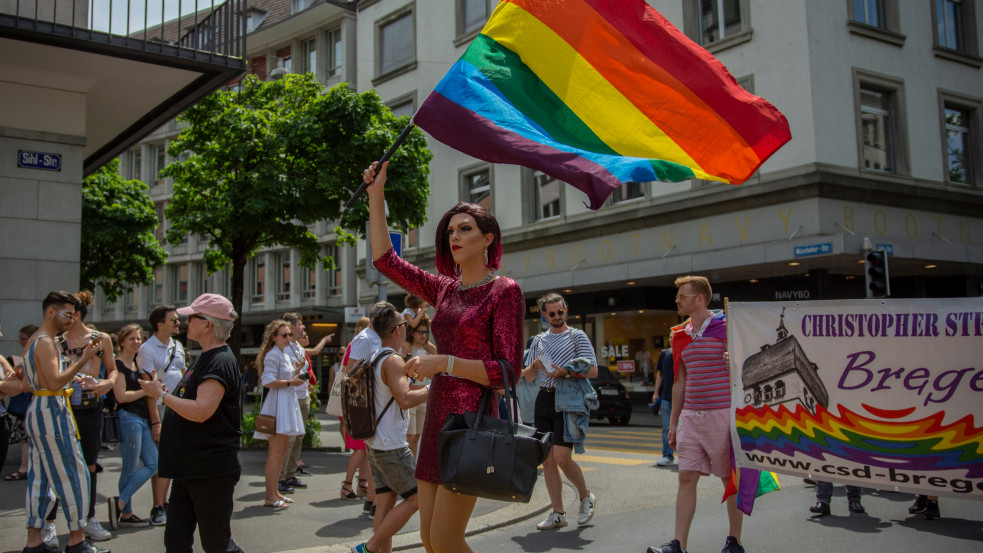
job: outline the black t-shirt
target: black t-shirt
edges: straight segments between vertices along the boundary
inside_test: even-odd
[[[674,377],[673,356],[670,349],[664,349],[660,355],[657,368],[660,372],[662,376],[662,388],[660,391],[660,399],[672,402],[672,389],[674,382]]]
[[[166,410],[162,424],[159,452],[159,473],[162,477],[174,479],[194,479],[241,474],[242,468],[239,454],[241,430],[241,378],[237,362],[227,344],[205,352],[192,363],[171,395],[186,399],[196,399],[198,387],[207,380],[215,379],[224,387],[225,392],[216,410],[210,418],[200,423],[185,419],[169,408]]]
[[[116,359],[117,372],[123,376],[125,380],[125,389],[128,391],[138,391],[142,389],[139,383],[140,378],[136,371],[128,369],[121,360]],[[149,420],[149,415],[146,397],[142,397],[134,401],[125,403],[118,403],[120,409],[127,411],[144,419]]]

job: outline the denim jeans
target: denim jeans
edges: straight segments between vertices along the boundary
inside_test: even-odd
[[[125,503],[122,512],[126,514],[132,513],[131,500],[136,491],[158,472],[158,451],[152,436],[148,420],[127,411],[120,409],[119,414],[122,442],[120,446],[120,453],[122,460],[122,467],[119,483],[119,499]]]
[[[669,446],[668,439],[668,434],[670,426],[671,413],[672,409],[671,401],[663,399],[661,402],[660,412],[662,424],[662,456],[670,459],[674,459],[674,450]]]

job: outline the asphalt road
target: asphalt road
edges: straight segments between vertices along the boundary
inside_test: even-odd
[[[598,497],[598,511],[591,524],[581,529],[572,524],[557,531],[537,531],[534,526],[545,516],[549,502],[541,479],[530,504],[508,504],[479,500],[470,528],[469,542],[476,553],[568,551],[643,552],[648,545],[658,545],[672,538],[676,484],[675,468],[660,468],[654,464],[661,456],[660,430],[654,416],[636,412],[629,427],[609,426],[605,421],[592,422],[586,454],[574,456],[582,466],[590,488]],[[800,478],[779,476],[783,489],[759,498],[754,515],[746,519],[743,540],[749,553],[852,551],[866,552],[907,551],[983,552],[983,502],[946,498],[941,501],[943,520],[927,521],[906,512],[913,496],[903,493],[873,492],[863,498],[868,515],[848,515],[842,488],[837,486],[832,517],[812,518],[807,508],[815,501],[813,488],[806,487]],[[246,470],[237,489],[233,528],[234,539],[249,553],[341,553],[369,536],[372,521],[361,515],[361,503],[337,500],[348,456],[339,451],[336,422],[324,417],[322,438],[327,448],[302,455],[315,474],[305,479],[311,487],[293,494],[297,502],[289,510],[275,511],[262,507],[264,450],[243,451]],[[726,519],[720,500],[722,487],[718,479],[701,479],[697,512],[688,549],[694,553],[719,551],[723,543]],[[0,552],[19,552],[24,544],[24,482],[0,482]],[[116,552],[162,553],[163,528],[114,530],[114,539],[100,544]],[[115,487],[119,469],[119,454],[104,451],[101,460],[107,472],[99,478],[98,519],[107,520],[106,498]],[[419,552],[418,517],[413,517],[395,543],[398,549]],[[139,516],[149,515],[150,493],[146,486],[135,497]],[[15,471],[19,456],[17,446],[13,447],[1,474]],[[565,503],[571,514],[577,510],[575,491],[565,485]],[[68,533],[62,523],[59,527],[63,546]]]

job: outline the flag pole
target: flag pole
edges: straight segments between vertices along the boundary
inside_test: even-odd
[[[380,159],[376,162],[381,166],[384,162],[388,161],[395,151],[405,140],[412,129],[415,125],[412,119],[406,127],[397,137],[393,143]],[[346,203],[346,208],[351,209],[360,196],[363,194],[369,184],[365,183],[363,179],[359,186],[351,197]]]

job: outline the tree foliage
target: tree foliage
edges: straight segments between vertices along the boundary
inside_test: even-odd
[[[124,180],[119,174],[119,159],[113,159],[83,181],[82,200],[80,284],[81,289],[93,289],[98,284],[109,300],[114,300],[126,293],[132,285],[150,283],[153,278],[153,269],[166,261],[166,254],[154,235],[158,222],[153,202],[147,193],[148,186],[139,180]]]
[[[264,82],[249,74],[243,79],[240,91],[218,91],[201,100],[178,118],[186,127],[169,145],[168,154],[176,158],[188,152],[188,158],[167,165],[161,175],[174,177],[174,194],[165,214],[170,223],[166,241],[177,242],[186,234],[201,234],[210,240],[205,259],[209,273],[232,265],[232,302],[241,311],[245,262],[259,249],[276,245],[298,249],[302,266],[315,267],[318,262],[330,267],[334,261],[323,256],[315,234],[306,226],[320,220],[337,221],[339,242],[353,243],[356,237],[364,235],[369,210],[364,196],[351,211],[343,206],[360,183],[362,170],[385,151],[410,119],[395,118],[373,90],[359,94],[342,84],[327,90],[308,75],[288,75],[281,80]],[[391,221],[402,229],[415,228],[425,223],[430,155],[422,132],[415,129],[393,157],[387,193]]]

